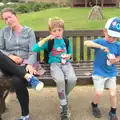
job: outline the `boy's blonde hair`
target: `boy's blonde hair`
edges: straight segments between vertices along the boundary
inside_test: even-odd
[[[50,31],[54,28],[58,27],[59,28],[63,28],[64,30],[64,22],[61,18],[57,17],[52,17],[54,18],[49,18],[48,23],[48,27]]]
[[[16,13],[14,9],[12,8],[5,8],[1,10],[0,14],[0,18],[3,19],[3,15],[5,12],[9,12],[15,15],[16,17]]]

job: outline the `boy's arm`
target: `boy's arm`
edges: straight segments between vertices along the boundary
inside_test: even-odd
[[[55,38],[53,35],[49,35],[49,36],[38,42],[38,46],[40,47],[44,44],[49,40],[51,40]]]
[[[88,47],[98,48],[102,50],[107,53],[109,52],[108,48],[99,44],[96,43],[92,41],[86,41],[85,40],[84,45]]]
[[[95,43],[92,41],[86,41],[85,40],[84,45],[88,47],[98,48],[102,50],[106,49],[107,48],[99,44]]]
[[[71,46],[70,41],[69,41],[67,53],[66,59],[69,59],[67,60],[71,59],[72,55],[72,50]]]
[[[32,49],[34,52],[38,52],[42,50],[47,49],[47,42],[48,40],[52,40],[54,37],[51,35],[49,35],[49,36],[43,39],[34,45]]]

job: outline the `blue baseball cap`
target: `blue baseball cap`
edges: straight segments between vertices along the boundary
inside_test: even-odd
[[[120,18],[116,17],[112,17],[114,18],[110,18],[105,25],[105,29],[107,29],[108,35],[112,37],[115,37],[120,38]]]

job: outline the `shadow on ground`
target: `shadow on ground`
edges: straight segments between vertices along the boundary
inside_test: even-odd
[[[102,115],[102,118],[98,119],[97,119],[92,116],[90,104],[93,96],[94,90],[93,86],[76,86],[74,90],[71,93],[69,97],[69,101],[70,109],[72,114],[71,116],[71,120],[107,120],[108,114],[110,108],[108,92],[107,90],[104,91],[104,95],[101,99],[100,106],[99,104]],[[41,92],[37,92],[32,89],[29,89],[30,97],[30,115],[32,119],[33,120],[60,120],[59,117],[59,102],[56,89],[55,87],[45,87]],[[15,94],[10,94],[6,100],[8,109],[7,109],[6,113],[3,114],[3,120],[16,120],[20,115],[20,111],[19,104],[16,98]],[[118,103],[117,108],[117,113],[119,117],[120,115],[120,85],[118,85],[117,88]]]

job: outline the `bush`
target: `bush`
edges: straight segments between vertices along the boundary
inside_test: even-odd
[[[15,8],[16,12],[25,13],[31,12],[30,11],[30,9],[27,4],[21,4]]]
[[[21,0],[9,0],[9,2],[19,2]]]
[[[70,0],[66,0],[66,6],[70,6],[71,2]]]
[[[38,11],[42,10],[41,5],[39,4],[35,4],[33,7],[33,11]]]
[[[34,4],[33,9],[33,11],[40,11],[46,9],[58,7],[58,5],[54,3],[47,3],[42,2]]]
[[[1,9],[8,7],[16,9],[15,8],[19,5],[17,4],[5,4],[4,6],[0,6],[0,10],[3,10]]]
[[[40,3],[41,7],[44,9],[46,9],[58,7],[58,5],[54,3]]]
[[[27,5],[24,1],[24,3],[18,2],[20,3],[11,4],[7,4],[3,6],[0,6],[0,10],[6,7],[10,7],[15,9],[16,11],[17,12],[22,13],[26,13],[34,11],[40,11],[45,9],[54,8],[61,7],[63,6],[58,6],[58,4],[54,3],[49,3],[39,2],[41,3],[33,2],[28,2]],[[14,0],[17,1],[19,0]]]

